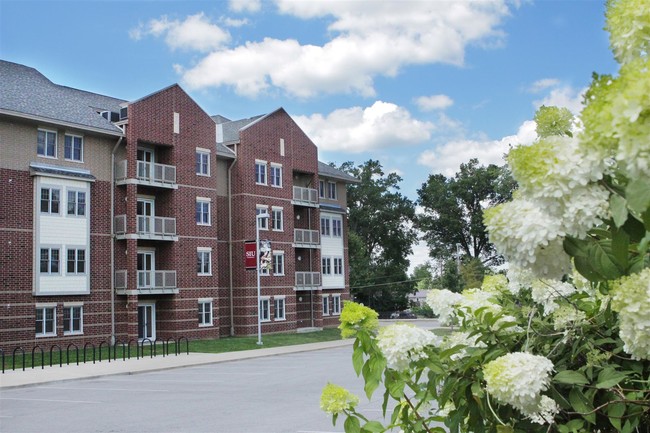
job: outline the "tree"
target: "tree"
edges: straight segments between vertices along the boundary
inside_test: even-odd
[[[479,166],[478,159],[472,159],[467,163],[461,164],[459,172],[451,179],[441,174],[432,174],[418,191],[418,203],[424,211],[417,219],[417,225],[430,249],[430,255],[435,258],[446,259],[455,254],[458,248],[467,256],[479,259],[486,263],[497,258],[494,247],[489,241],[483,222],[483,209],[510,200],[516,184],[505,167],[499,167],[495,165]]]
[[[407,257],[412,251],[412,245],[417,236],[413,226],[415,210],[414,203],[399,192],[399,184],[402,179],[395,173],[384,173],[381,164],[375,160],[370,160],[356,167],[351,161],[341,165],[340,169],[359,179],[361,183],[348,185],[347,195],[349,218],[349,259],[351,292],[357,300],[380,311],[388,311],[407,308],[407,295],[413,291],[413,284],[408,282],[407,271],[409,264]]]

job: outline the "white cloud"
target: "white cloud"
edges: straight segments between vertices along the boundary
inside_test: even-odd
[[[292,15],[302,19],[330,19],[331,23],[328,28],[332,37],[323,45],[304,45],[296,40],[267,38],[231,48],[214,50],[195,65],[184,69],[183,81],[190,89],[224,85],[233,86],[238,93],[253,96],[272,87],[281,88],[289,94],[301,97],[309,97],[319,93],[358,93],[368,97],[375,94],[373,80],[376,75],[395,76],[405,65],[440,63],[463,65],[466,46],[473,44],[480,44],[490,40],[500,40],[505,36],[499,29],[501,22],[509,13],[506,0],[497,0],[477,2],[411,2],[407,8],[402,2],[390,1],[374,2],[370,8],[366,2],[318,1],[290,1],[278,0],[278,7],[281,13]],[[243,7],[239,2],[232,2],[230,7]]]
[[[423,96],[416,98],[415,102],[418,107],[423,111],[443,110],[453,105],[454,101],[448,96],[443,94],[438,94],[440,95]]]
[[[295,121],[322,151],[340,151],[352,153],[357,153],[369,150],[418,144],[430,139],[430,132],[434,127],[433,123],[420,121],[411,117],[410,113],[405,109],[394,104],[381,101],[376,101],[371,107],[354,107],[336,110],[325,116],[321,114],[316,114],[309,116],[293,116]]]
[[[229,9],[235,12],[257,12],[261,10],[261,0],[229,0]]]
[[[549,94],[542,99],[534,101],[533,104],[536,109],[543,105],[548,106],[566,107],[575,115],[579,114],[582,110],[583,106],[582,101],[583,96],[587,89],[585,88],[578,90],[568,86],[564,86],[558,87],[552,89]]]
[[[561,82],[557,79],[551,78],[542,79],[534,82],[528,90],[533,93],[537,93],[551,87],[557,87]]]
[[[433,149],[424,151],[418,158],[418,164],[432,168],[432,173],[441,173],[448,177],[453,175],[458,171],[460,164],[468,161],[472,158],[477,158],[482,165],[492,164],[501,165],[505,163],[503,156],[509,151],[510,146],[531,144],[537,137],[535,130],[536,126],[535,122],[530,120],[524,122],[520,127],[516,135],[508,136],[498,140],[455,140]]]
[[[235,19],[227,17],[223,18],[222,17],[222,21],[225,26],[230,27],[236,28],[241,27],[248,24],[249,23],[248,19]]]
[[[175,20],[170,21],[167,16],[163,16],[159,19],[151,19],[147,25],[141,24],[136,28],[131,30],[129,34],[132,39],[138,40],[147,35],[151,35],[155,37],[160,37],[164,36],[166,44],[172,49],[178,49],[193,50],[201,52],[207,52],[221,48],[230,41],[230,34],[216,25],[211,23],[202,12],[197,14],[189,16],[183,21]]]

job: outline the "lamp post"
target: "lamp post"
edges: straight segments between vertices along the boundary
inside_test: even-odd
[[[260,268],[260,241],[259,237],[260,221],[263,220],[268,220],[270,214],[266,213],[260,213],[256,215],[256,257],[257,287],[257,293],[258,315],[257,321],[258,329],[258,339],[257,344],[262,346],[261,319],[261,299]]]

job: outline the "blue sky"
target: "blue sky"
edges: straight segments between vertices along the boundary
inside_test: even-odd
[[[243,1],[0,1],[0,58],[34,67],[55,83],[129,100],[136,99],[178,82],[207,113],[223,115],[234,120],[285,108],[319,147],[320,160],[328,162],[379,160],[387,171],[395,171],[403,177],[402,192],[413,200],[430,173],[454,174],[461,163],[477,156],[482,163],[499,163],[509,144],[528,143],[534,139],[533,115],[538,105],[563,105],[578,113],[581,93],[590,82],[592,72],[615,73],[617,68],[610,51],[604,24],[604,0],[476,1]]]

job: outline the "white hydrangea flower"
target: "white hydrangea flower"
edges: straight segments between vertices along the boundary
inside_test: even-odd
[[[541,396],[538,412],[527,414],[527,417],[532,421],[539,424],[553,424],[555,415],[559,412],[559,406],[554,400],[547,396]]]
[[[441,349],[449,349],[456,346],[464,346],[466,347],[450,356],[450,360],[455,361],[460,360],[468,355],[466,348],[470,348],[487,347],[484,342],[477,341],[478,335],[470,336],[468,332],[459,332],[453,332],[445,337],[441,345]]]
[[[536,280],[532,285],[532,289],[531,294],[534,301],[544,307],[544,315],[547,315],[555,311],[558,307],[557,300],[570,295],[576,291],[575,287],[572,284],[564,282],[549,280]]]
[[[631,355],[634,360],[650,359],[650,268],[646,268],[640,272],[620,279],[614,284],[611,292],[612,298],[612,309],[619,313],[619,334],[624,343],[624,351]]]
[[[462,298],[460,294],[452,292],[446,289],[438,290],[439,289],[434,289],[427,292],[426,303],[432,308],[433,313],[437,315],[441,325],[446,326],[452,325],[456,317],[455,312],[455,306],[459,303]]]
[[[523,268],[510,264],[507,271],[508,286],[508,290],[514,295],[518,295],[522,288],[528,288],[532,286],[532,284],[537,278],[530,270]]]
[[[562,226],[562,231],[571,236],[580,238],[584,238],[587,234],[588,230],[602,223],[602,220],[608,216],[609,206],[609,197],[610,193],[603,187],[597,184],[593,184],[584,187],[576,188],[569,197],[562,201],[563,211],[561,218]]]
[[[586,315],[583,311],[579,310],[571,305],[561,305],[552,313],[554,329],[559,331],[574,326],[579,326],[586,323]]]
[[[494,302],[494,293],[489,292],[479,289],[474,288],[472,289],[463,290],[459,304],[459,308],[463,308],[473,314],[475,314],[477,310],[484,308],[488,311],[493,312],[495,315],[501,311],[501,306]]]
[[[496,293],[497,294],[503,291],[506,291],[508,287],[508,281],[505,275],[501,274],[497,274],[495,275],[486,275],[481,286],[481,289],[486,292]]]
[[[427,346],[436,345],[440,342],[440,338],[430,331],[419,328],[409,324],[398,323],[380,329],[377,340],[377,344],[387,361],[387,366],[398,371],[403,371],[408,369],[410,362],[415,361],[426,357],[424,350]]]
[[[522,352],[515,352],[500,357],[484,366],[483,371],[487,391],[501,403],[509,404],[519,410],[525,415],[540,413],[541,393],[549,387],[550,375],[554,368],[553,363],[545,357]]]

